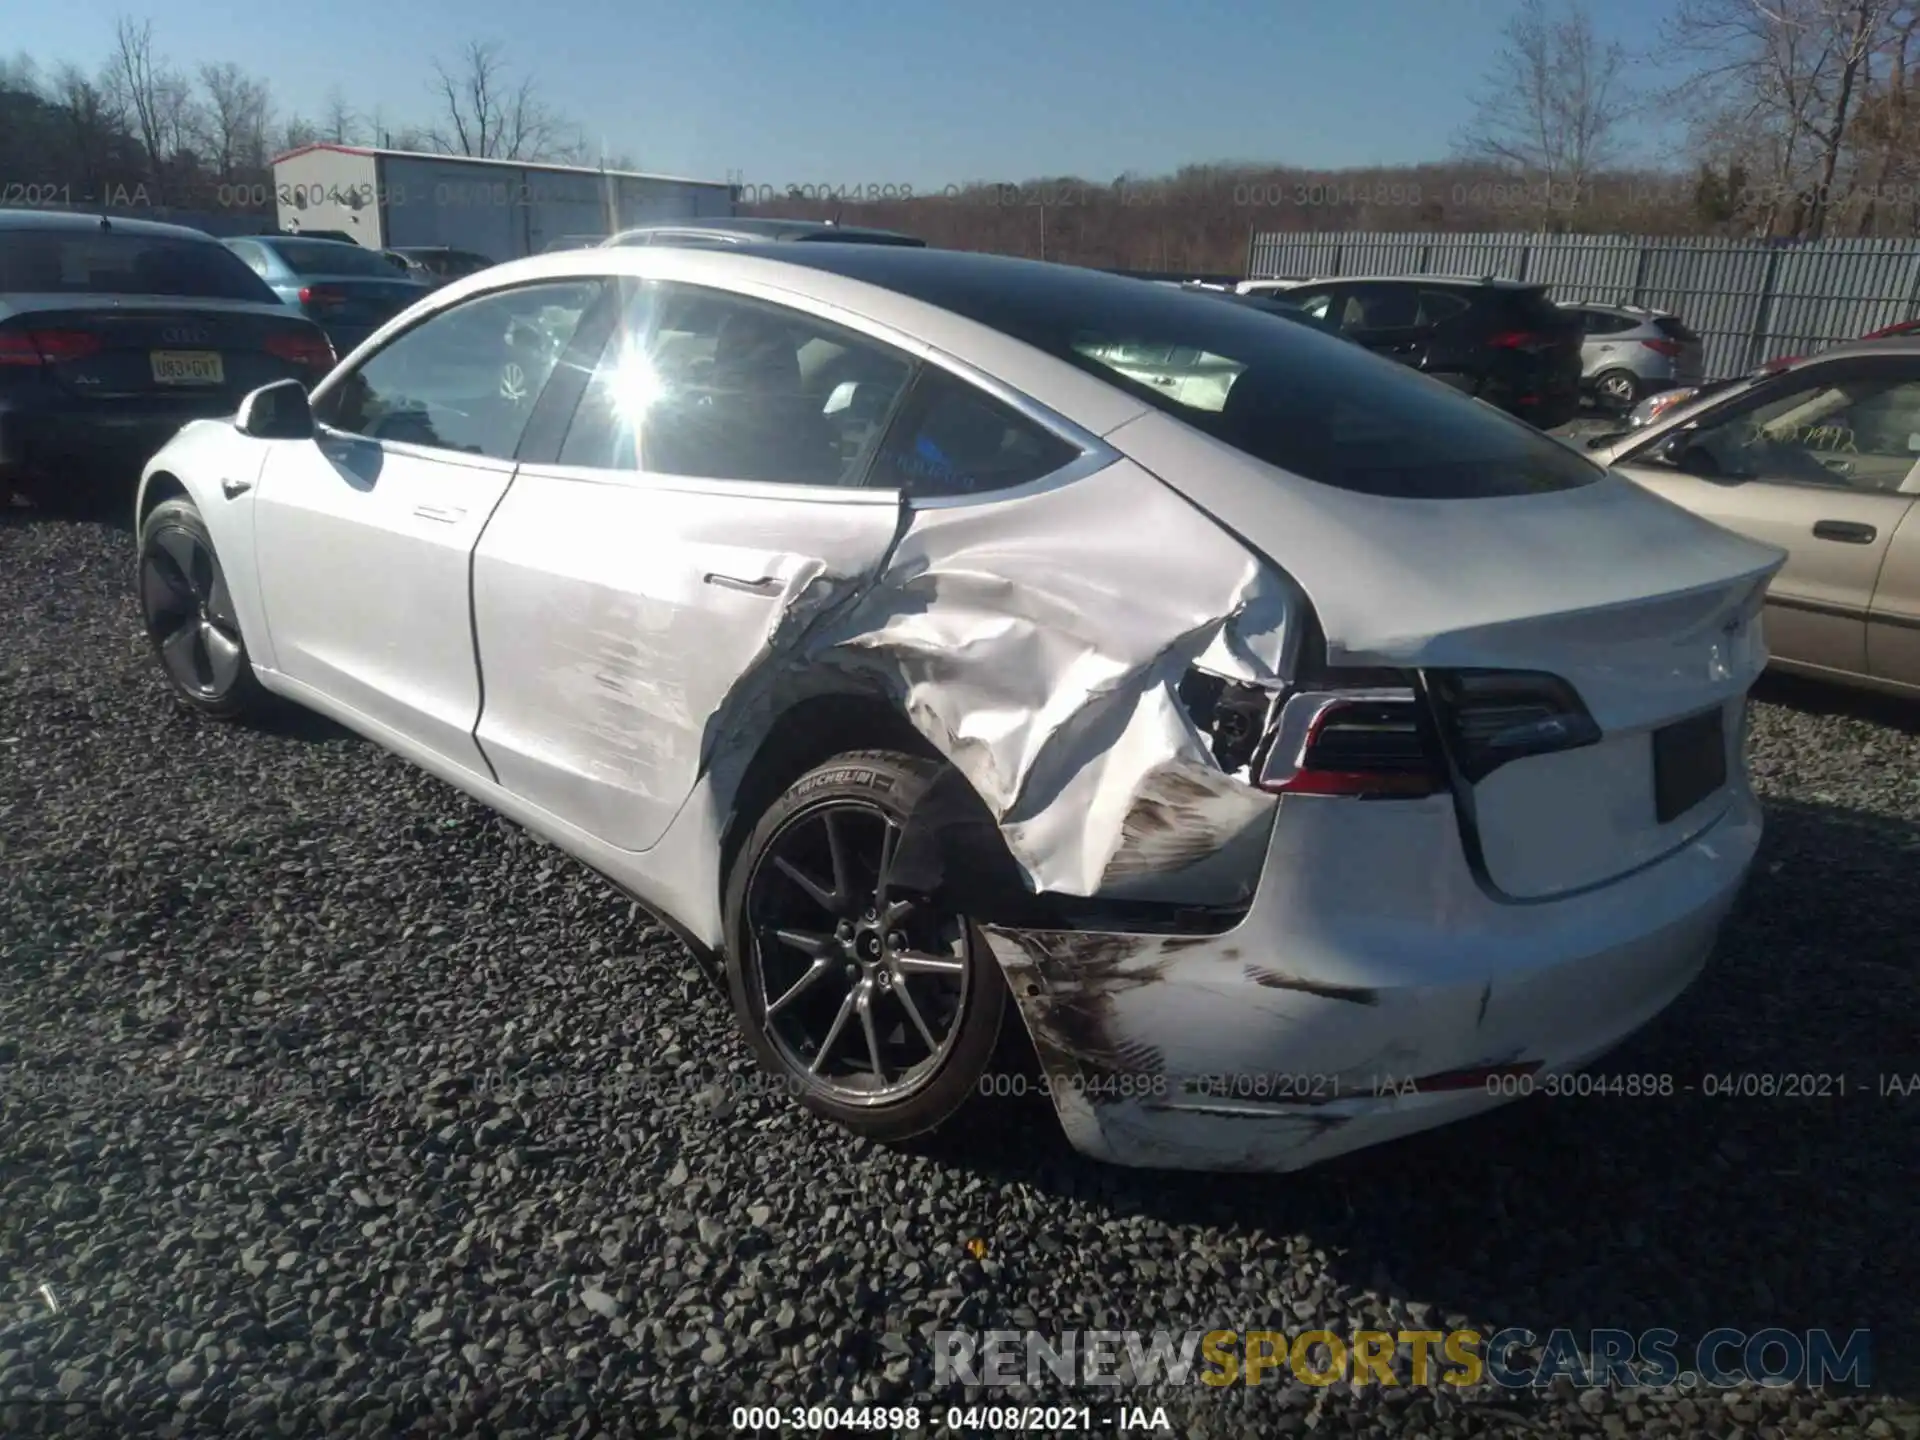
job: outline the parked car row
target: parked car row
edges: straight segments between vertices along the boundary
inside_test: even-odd
[[[0,484],[52,507],[93,503],[118,466],[137,467],[186,423],[198,418],[231,416],[243,395],[274,380],[316,381],[334,365],[336,351],[315,315],[271,286],[230,248],[199,232],[169,225],[59,213],[0,210]],[[322,241],[285,241],[290,244],[347,248]],[[409,286],[409,299],[426,292]]]
[[[1782,548],[1789,557],[1768,592],[1767,639],[1778,668],[1904,694],[1920,695],[1920,336],[1896,336],[1841,345],[1808,360],[1700,393],[1643,427],[1589,441],[1594,457],[1635,482],[1731,530]]]
[[[1544,286],[1499,279],[1425,276],[1361,276],[1327,280],[1243,282],[1240,294],[1283,300],[1332,325],[1355,342],[1545,429],[1562,424],[1578,412],[1585,371],[1581,320],[1552,303]]]

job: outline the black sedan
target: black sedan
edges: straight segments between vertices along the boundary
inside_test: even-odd
[[[332,368],[334,352],[316,324],[287,310],[269,288],[218,241],[203,233],[177,226],[66,213],[0,210],[0,495],[10,488],[49,508],[90,507],[122,489],[129,497],[139,465],[189,420],[232,414],[242,396],[265,383],[290,378],[311,383]]]

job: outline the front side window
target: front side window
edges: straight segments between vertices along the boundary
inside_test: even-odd
[[[1804,384],[1752,407],[1702,424],[1680,446],[1656,453],[1681,471],[1718,480],[1841,488],[1897,494],[1920,458],[1920,380],[1864,376]]]
[[[641,287],[638,301],[602,356],[558,455],[562,464],[724,480],[826,486],[857,486],[913,371],[909,359],[878,342],[784,307],[700,287],[654,282]]]
[[[936,366],[924,369],[912,395],[879,450],[868,483],[875,488],[899,489],[910,497],[925,498],[982,494],[1027,484],[1061,469],[1075,458],[1079,450],[995,398]]]
[[[438,313],[388,342],[333,388],[318,405],[319,419],[335,428],[376,440],[398,441],[499,459],[512,459],[533,406],[582,318],[604,287],[600,280],[571,280],[518,287],[477,297]]]

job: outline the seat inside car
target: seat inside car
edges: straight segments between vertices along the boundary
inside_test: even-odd
[[[649,417],[644,443],[650,469],[688,475],[815,484],[837,484],[843,473],[839,447],[820,406],[805,393],[794,334],[785,324],[758,311],[743,307],[729,310],[719,321],[710,368],[699,398],[707,403],[664,405]]]

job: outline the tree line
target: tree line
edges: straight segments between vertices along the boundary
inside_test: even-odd
[[[280,110],[266,79],[228,61],[205,61],[190,69],[163,52],[151,21],[118,20],[110,53],[91,68],[69,61],[48,67],[25,55],[0,61],[0,204],[35,205],[133,204],[158,211],[240,209],[271,222],[272,157],[311,143],[363,144],[456,155],[555,163],[598,163],[579,125],[543,98],[534,76],[514,71],[498,42],[472,40],[456,54],[433,60],[419,110],[408,115],[356,108],[336,86],[315,115]],[[631,162],[621,155],[604,162],[625,169]]]
[[[1254,231],[1532,231],[1760,237],[1789,240],[1920,233],[1920,0],[1678,0],[1642,54],[1601,39],[1586,0],[1523,0],[1471,93],[1470,119],[1444,155],[1422,165],[1338,170],[1252,161],[1194,164],[1169,175],[1065,176],[974,182],[911,195],[892,185],[851,190],[741,186],[742,210],[902,228],[938,244],[1124,268],[1238,272]],[[315,140],[561,164],[598,161],[577,122],[546,100],[534,77],[514,69],[499,43],[478,41],[431,65],[414,112],[358,109],[336,88],[315,116],[280,111],[265,79],[218,60],[187,69],[162,52],[151,23],[120,20],[111,52],[92,67],[0,61],[0,204],[78,203],[136,189],[152,206],[207,209],[271,194],[271,157]],[[1680,137],[1655,155],[1639,137],[1661,128]]]

